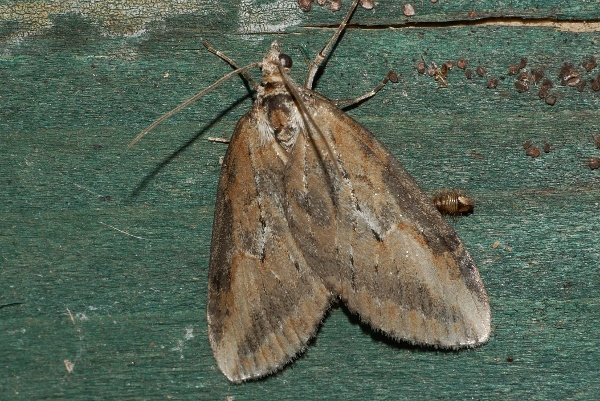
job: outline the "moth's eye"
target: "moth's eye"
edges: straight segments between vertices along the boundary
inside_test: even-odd
[[[293,63],[292,58],[288,55],[282,53],[282,54],[279,55],[279,60],[281,64],[284,68],[291,68]]]

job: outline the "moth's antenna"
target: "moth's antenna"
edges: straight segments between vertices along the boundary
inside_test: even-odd
[[[340,178],[342,177],[341,170],[334,152],[326,138],[312,117],[309,111],[304,103],[300,94],[296,88],[296,85],[292,79],[286,74],[283,66],[278,62],[278,68],[289,91],[292,95],[304,119],[308,124],[311,131],[317,133],[318,137],[326,144],[327,151],[333,162],[337,173]],[[320,156],[321,152],[317,150]]]
[[[339,26],[335,33],[324,48],[318,53],[308,72],[307,79],[305,84],[305,88],[312,89],[313,81],[318,70],[321,64],[326,57],[329,52],[345,28],[354,11],[358,4],[359,0],[354,0],[345,18]]]
[[[203,40],[202,43],[208,51],[216,55],[236,69],[240,69],[240,67],[230,58],[221,52],[217,50],[210,46],[206,40]],[[254,81],[248,73],[244,71],[241,74],[253,87],[256,91],[259,85]]]
[[[136,137],[127,147],[127,149],[131,148],[134,145],[153,129],[158,125],[164,121],[199,99],[207,93],[211,91],[227,80],[239,74],[243,74],[250,69],[258,67],[263,63],[261,62],[256,62],[241,68],[236,69],[218,80],[210,86],[167,113],[153,123]]]

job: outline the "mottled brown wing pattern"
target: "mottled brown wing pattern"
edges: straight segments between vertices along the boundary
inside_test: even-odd
[[[299,135],[286,169],[285,189],[288,200],[287,216],[295,243],[302,252],[310,268],[321,278],[328,289],[338,296],[366,322],[396,339],[442,347],[456,348],[477,345],[487,341],[490,329],[490,312],[485,290],[474,263],[453,229],[442,217],[425,194],[388,150],[368,131],[330,103],[310,95],[310,91],[304,90],[307,105],[316,123],[336,153],[342,176],[331,168],[327,171],[306,135]]]
[[[231,381],[237,382],[266,375],[282,367],[304,348],[314,334],[330,302],[331,293],[308,266],[289,229],[284,210],[284,165],[273,148],[260,146],[258,139],[256,107],[238,123],[223,163],[216,205],[210,261],[208,303],[207,307],[209,338],[218,366]]]

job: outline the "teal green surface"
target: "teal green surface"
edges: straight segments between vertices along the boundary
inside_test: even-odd
[[[272,41],[277,39],[296,62],[291,75],[300,83],[307,72],[301,53],[316,54],[334,31],[314,27],[333,24],[343,17],[315,6],[284,33],[241,33],[236,23],[241,5],[222,6],[203,14],[183,14],[148,24],[140,35],[108,34],[102,22],[73,13],[53,16],[54,26],[18,40],[11,35],[24,27],[4,19],[0,60],[0,264],[0,399],[227,399],[448,399],[599,399],[600,281],[597,271],[600,254],[600,170],[589,170],[588,158],[600,156],[590,137],[600,134],[600,92],[559,86],[557,77],[563,62],[572,62],[588,82],[600,69],[586,73],[579,63],[598,53],[598,32],[573,32],[538,26],[459,25],[400,26],[406,18],[398,13],[400,3],[380,2],[374,13],[359,9],[352,21],[360,25],[347,31],[318,80],[317,91],[333,99],[359,96],[377,85],[391,67],[401,79],[347,112],[383,141],[428,193],[441,188],[461,188],[476,201],[475,214],[452,222],[478,266],[491,300],[493,333],[489,343],[475,350],[444,352],[394,344],[372,331],[339,307],[332,310],[306,353],[276,376],[243,385],[230,385],[215,365],[207,340],[205,312],[208,260],[217,180],[226,145],[207,141],[207,137],[230,136],[237,121],[253,102],[239,79],[231,80],[162,125],[128,151],[127,144],[151,122],[230,71],[230,67],[201,47],[202,38],[243,65],[260,60]],[[528,57],[528,68],[543,67],[555,84],[556,105],[548,106],[537,98],[537,88],[518,94],[507,67],[523,58]],[[515,2],[499,16],[534,15],[567,18],[596,17],[587,3]],[[465,58],[472,69],[484,64],[489,75],[466,80],[461,69],[450,70],[447,89],[415,69],[422,56],[428,63]],[[438,6],[422,2],[432,21],[452,20],[472,7],[441,1]],[[526,156],[521,144],[530,139],[539,148],[550,142],[552,151],[535,159]],[[493,75],[501,80],[497,89],[487,89],[485,80]],[[75,364],[70,374],[64,360]],[[396,18],[395,28],[385,27]]]

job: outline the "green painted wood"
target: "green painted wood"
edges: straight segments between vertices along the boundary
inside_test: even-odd
[[[550,26],[465,25],[457,15],[474,7],[472,2],[415,3],[434,21],[461,21],[461,23],[402,27],[401,2],[381,2],[374,11],[358,10],[353,20],[357,26],[347,31],[318,81],[317,91],[336,99],[358,96],[376,85],[391,67],[399,73],[400,81],[347,112],[379,136],[427,191],[447,187],[465,189],[477,202],[474,215],[453,222],[477,263],[490,296],[494,331],[490,342],[479,349],[454,353],[409,347],[386,341],[339,308],[331,312],[307,353],[278,375],[258,382],[234,386],[217,370],[206,337],[205,304],[208,254],[219,161],[227,146],[206,141],[208,136],[230,135],[238,119],[252,103],[241,81],[234,79],[159,127],[130,151],[126,144],[155,119],[231,70],[201,46],[202,37],[243,65],[258,60],[276,38],[295,59],[294,78],[301,83],[306,72],[301,52],[315,55],[333,31],[314,27],[335,24],[342,16],[317,7],[307,14],[296,11],[294,1],[275,3],[185,4],[192,13],[128,2],[126,18],[105,18],[99,10],[76,13],[92,6],[76,4],[51,16],[52,25],[16,40],[32,27],[9,16],[1,6],[3,48],[0,57],[0,208],[0,368],[0,399],[13,399],[249,399],[596,399],[600,394],[599,373],[600,281],[596,272],[599,258],[600,171],[587,168],[587,158],[600,155],[590,138],[599,133],[600,92],[557,86],[558,103],[550,107],[537,98],[537,89],[518,94],[506,68],[527,56],[531,67],[544,67],[556,85],[561,64],[571,61],[589,81],[600,69],[585,74],[578,63],[597,53],[598,32],[574,32]],[[512,2],[510,12],[477,4],[477,14],[494,9],[503,16],[551,17],[559,19],[595,19],[596,3]],[[457,68],[449,72],[449,87],[441,90],[432,78],[415,72],[421,58],[438,63],[465,57],[472,68],[483,64],[500,82],[497,89],[487,89],[484,77],[467,80]],[[551,142],[551,152],[534,159],[526,156],[521,144],[528,139],[539,147]],[[279,26],[291,33],[256,33],[239,22],[243,10],[251,10],[255,29],[272,32]],[[69,374],[64,360],[75,364]],[[36,10],[21,15],[38,16]]]

